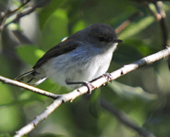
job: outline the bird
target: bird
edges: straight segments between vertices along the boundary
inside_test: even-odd
[[[77,88],[83,84],[93,80],[97,78],[101,75],[107,72],[111,62],[113,54],[119,42],[123,42],[122,40],[118,39],[117,35],[114,29],[110,25],[102,23],[96,23],[98,24],[93,24],[84,29],[77,32],[62,41],[55,46],[48,50],[35,64],[31,70],[21,75],[14,80],[16,80],[30,85],[35,86],[41,83],[47,79],[47,78],[51,78],[53,82],[56,82],[62,86],[64,86],[69,89],[73,89]]]

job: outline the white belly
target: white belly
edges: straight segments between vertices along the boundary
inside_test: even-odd
[[[67,85],[65,82],[66,80],[71,82],[75,82],[90,81],[98,77],[107,71],[109,67],[112,57],[113,51],[115,50],[116,46],[115,44],[114,48],[105,54],[92,56],[90,55],[86,55],[85,54],[86,58],[80,56],[82,55],[77,55],[77,56],[71,52],[70,53],[61,55],[57,57],[55,57],[46,62],[45,64],[41,66],[41,70],[48,78],[52,78],[53,81],[58,83],[63,86],[65,86],[69,88],[76,88],[80,85]]]

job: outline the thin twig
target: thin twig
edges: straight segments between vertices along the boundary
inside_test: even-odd
[[[154,4],[157,11],[157,12],[154,11],[150,8],[148,3],[145,3],[147,7],[150,11],[152,14],[153,12],[153,14],[157,20],[159,22],[162,34],[163,43],[162,45],[164,49],[166,46],[170,46],[170,42],[169,37],[168,28],[167,24],[165,20],[166,16],[165,12],[162,7],[162,3],[163,4],[160,0],[159,2],[153,2],[153,4]],[[168,57],[168,61],[167,59],[169,70],[170,68],[170,57]]]
[[[13,30],[12,32],[17,40],[22,44],[33,44],[29,38],[20,31],[18,30]]]
[[[133,14],[125,21],[118,27],[116,29],[116,33],[118,34],[124,30],[135,18],[142,15],[142,12],[137,12]]]
[[[45,96],[55,99],[59,97],[59,95],[54,94],[44,90],[42,90],[38,88],[28,85],[24,83],[22,83],[18,81],[3,77],[4,76],[0,76],[0,81],[1,81],[5,84],[10,84],[15,86],[22,87],[23,88],[31,91]]]
[[[0,23],[0,28],[2,29],[3,28],[3,24],[6,20],[6,19],[14,14],[22,8],[32,0],[27,0],[27,1],[23,3],[18,7],[15,9],[11,11],[7,8],[6,13],[5,11],[2,19],[1,18],[2,21]]]
[[[153,134],[143,129],[138,126],[137,125],[134,121],[127,116],[123,111],[118,110],[115,106],[113,108],[113,105],[112,105],[104,99],[102,98],[101,97],[100,103],[102,107],[112,114],[125,125],[129,127],[138,132],[138,134],[143,136],[144,137],[155,137]]]
[[[160,14],[158,14],[150,8],[149,4],[151,3],[148,2],[144,2],[144,4],[148,9],[154,16],[157,21],[159,21],[161,18]]]
[[[18,131],[17,131],[15,136],[13,137],[20,137],[32,131],[40,122],[46,118],[57,108],[63,103],[68,101],[72,101],[79,96],[88,92],[88,88],[85,86],[80,87],[80,88],[73,91],[69,93],[60,95],[57,99],[55,99],[53,103],[48,106],[44,112],[43,112],[32,121],[28,124],[22,128]],[[149,56],[143,58],[131,64],[125,66],[109,74],[111,74],[112,81],[113,80],[134,70],[145,65],[147,65],[154,62],[169,56],[170,54],[170,47],[167,47],[167,49],[162,50],[156,53]],[[90,83],[94,86],[91,86],[91,90],[98,88],[106,83],[111,80],[101,76],[100,78]],[[1,81],[5,81],[3,80],[1,79]],[[142,133],[137,132],[140,134]]]
[[[24,127],[18,131],[15,133],[17,134],[13,136],[16,137],[22,137],[22,136],[27,134],[35,128],[39,123],[40,122],[44,120],[58,107],[63,103],[62,99],[60,98],[61,99],[54,100],[53,103],[48,106],[44,111],[45,112],[42,112],[39,116],[35,116],[37,117],[31,122]]]
[[[28,10],[24,12],[18,13],[15,18],[11,21],[5,24],[1,24],[0,27],[0,32],[2,30],[12,23],[15,23],[16,22],[21,18],[27,15],[28,15],[34,11],[38,8],[40,7],[45,3],[49,1],[51,0],[43,0],[38,3],[36,4],[38,5],[32,6],[33,7]],[[23,4],[24,7],[30,0],[28,0],[27,3]],[[17,11],[22,7],[20,7],[15,10]],[[12,14],[14,14],[13,11]]]
[[[157,10],[157,14],[159,14],[161,18],[159,18],[161,19],[157,21],[159,21],[162,33],[163,45],[164,49],[166,46],[170,46],[169,44],[168,33],[168,29],[166,21],[165,22],[166,15],[162,7],[162,2],[157,2],[155,3],[154,3]]]
[[[162,7],[162,3],[160,0],[159,2],[155,2],[152,4],[154,4],[157,11],[157,12],[154,11],[150,8],[148,3],[145,3],[145,4],[151,13],[155,16],[156,20],[160,23],[160,25],[162,33],[163,44],[163,48],[165,48],[165,47],[170,45],[169,42],[170,44],[168,37],[169,33],[168,35],[168,29],[167,24],[165,20],[166,16],[166,14]]]
[[[32,0],[26,0],[26,2],[21,4],[19,7],[9,13],[14,13],[21,9],[22,8],[28,3]]]
[[[163,48],[167,47],[165,46],[170,46],[169,35],[168,31],[168,27],[165,19],[166,17],[166,16],[165,12],[162,7],[163,5],[163,4],[160,0],[159,2],[155,2],[154,4],[157,10],[157,13],[156,14],[160,16],[160,19],[158,20],[159,22],[162,34],[163,44]],[[168,61],[167,59],[169,70],[170,68],[170,57],[168,57]]]

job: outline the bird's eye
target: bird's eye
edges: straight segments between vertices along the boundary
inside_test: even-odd
[[[99,37],[99,41],[102,42],[106,40],[104,37]]]

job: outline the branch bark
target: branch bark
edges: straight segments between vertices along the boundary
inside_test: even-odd
[[[49,92],[30,86],[27,85],[17,81],[6,78],[5,78],[1,76],[0,79],[0,81],[4,81],[2,82],[25,88],[34,92],[47,96],[51,98],[55,99],[52,104],[51,104],[38,116],[35,119],[25,126],[18,131],[17,131],[15,136],[13,137],[20,137],[32,131],[39,123],[45,119],[56,109],[63,103],[70,101],[72,101],[76,98],[88,92],[88,88],[85,86],[79,87],[81,88],[76,89],[71,92],[66,94],[56,95],[55,93],[53,96],[51,92],[49,96],[48,96]],[[102,76],[98,79],[97,79],[90,83],[94,86],[91,86],[91,90],[98,88],[108,82],[114,80],[119,77],[124,75],[136,69],[145,65],[147,65],[154,62],[169,56],[170,54],[170,47],[167,47],[167,49],[162,50],[156,53],[143,58],[131,64],[123,66],[123,67],[111,73],[110,72],[111,78],[111,79],[106,78],[108,77]]]
[[[53,99],[55,99],[59,96],[57,95],[47,91],[43,90],[40,89],[26,84],[18,81],[3,77],[4,76],[0,76],[0,82],[1,80],[4,84],[7,83],[5,84],[10,84],[16,86],[26,89],[39,94],[49,97]]]

